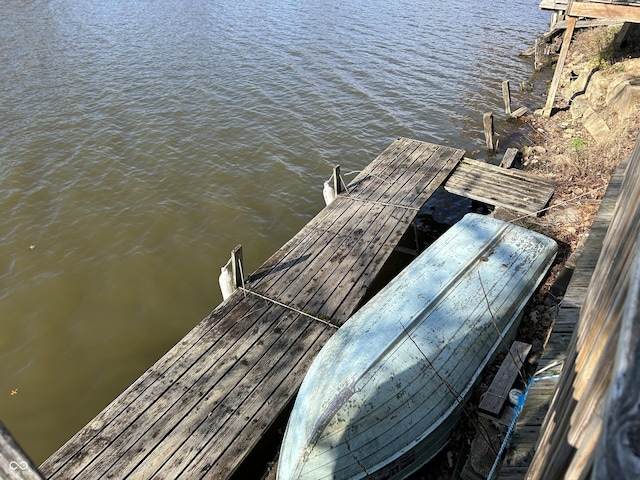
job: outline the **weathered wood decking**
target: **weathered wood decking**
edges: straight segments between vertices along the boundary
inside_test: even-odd
[[[311,360],[334,331],[356,310],[368,287],[423,204],[443,182],[465,153],[461,150],[400,138],[393,143],[348,186],[348,194],[341,195],[246,280],[246,291],[238,290],[214,311],[102,412],[40,466],[47,478],[227,478],[235,471],[294,395]]]
[[[444,186],[451,193],[466,197],[496,206],[500,206],[528,214],[540,214],[548,204],[555,192],[555,183],[550,180],[515,169],[509,169],[503,168],[475,160],[465,158],[460,163]]]

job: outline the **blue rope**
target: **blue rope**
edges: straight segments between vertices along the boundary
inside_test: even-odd
[[[514,413],[506,434],[492,468],[487,477],[487,480],[491,480],[495,474],[513,434],[515,426],[522,411],[530,388],[533,383],[543,380],[554,379],[558,379],[559,375],[555,374],[537,378],[531,377],[525,388],[523,393],[519,395],[517,404],[514,408]]]

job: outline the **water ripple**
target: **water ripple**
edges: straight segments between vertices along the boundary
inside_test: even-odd
[[[0,16],[0,199],[4,214],[0,220],[3,255],[0,259],[0,320],[5,335],[0,340],[0,375],[11,388],[20,387],[21,403],[0,395],[0,410],[23,446],[38,463],[78,429],[218,303],[217,271],[236,244],[243,243],[247,271],[253,270],[323,207],[321,185],[337,163],[347,172],[363,168],[396,137],[402,135],[468,149],[482,144],[482,112],[501,109],[500,82],[529,79],[532,65],[516,56],[548,21],[534,0],[422,1],[409,0],[293,1],[114,0],[101,2],[7,0]]]

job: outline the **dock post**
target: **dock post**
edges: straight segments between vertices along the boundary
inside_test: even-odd
[[[232,266],[232,274],[233,276],[234,288],[240,287],[244,285],[242,261],[243,261],[243,254],[241,245],[237,245],[231,252]]]
[[[536,38],[535,42],[534,51],[534,69],[537,71],[541,69],[543,65],[541,50],[544,46],[540,44],[542,43],[540,39],[541,38]]]
[[[231,257],[227,263],[221,268],[221,272],[219,276],[219,285],[222,293],[223,301],[227,300],[237,288],[244,285],[243,277],[242,256],[242,245],[237,245],[231,252]]]
[[[336,165],[333,170],[333,178],[334,186],[333,184],[334,190],[336,195],[338,195],[343,191],[343,187],[342,182],[340,175],[340,165]]]
[[[506,80],[502,82],[502,88],[503,98],[505,106],[505,114],[509,116],[512,114],[511,107],[510,89],[509,82],[510,81]]]
[[[552,82],[550,86],[545,106],[543,109],[542,116],[546,118],[550,117],[552,113],[555,98],[560,82],[563,68],[566,60],[576,23],[576,17],[569,16],[568,23],[564,35],[560,54],[556,66]]]
[[[483,120],[485,135],[487,149],[491,151],[491,152],[495,152],[494,135],[494,131],[493,116],[492,112],[486,112],[483,116]]]

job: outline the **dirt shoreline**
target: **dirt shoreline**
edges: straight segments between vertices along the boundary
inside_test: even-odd
[[[552,289],[567,261],[590,230],[614,169],[630,154],[640,133],[640,87],[636,86],[640,79],[640,59],[632,57],[634,46],[629,50],[612,51],[610,45],[620,27],[598,27],[577,33],[571,46],[556,100],[556,108],[562,108],[549,118],[533,115],[525,119],[534,133],[532,137],[536,143],[523,148],[525,170],[553,179],[557,184],[556,191],[547,211],[538,218],[529,217],[520,221],[522,225],[556,239],[560,248],[557,260],[548,277],[525,314],[519,333],[523,340],[530,340],[534,358],[541,352],[551,325],[552,310],[561,299]],[[622,86],[626,86],[626,97],[621,94]]]
[[[565,268],[574,264],[578,249],[590,230],[614,169],[631,152],[640,133],[640,60],[637,34],[621,45],[614,46],[619,27],[598,27],[577,32],[574,36],[556,97],[554,114],[549,118],[543,118],[540,111],[517,120],[530,144],[519,146],[523,156],[523,170],[555,180],[558,186],[546,211],[539,217],[514,217],[513,212],[496,208],[493,215],[547,235],[558,242],[559,248],[556,260],[545,280],[525,311],[516,339],[533,344],[527,367],[533,370],[542,352],[552,326],[555,313],[564,293],[569,277]],[[478,431],[477,404],[498,370],[500,357],[486,372],[469,405],[467,418],[454,433],[450,445],[432,461],[410,478],[429,480],[456,478],[465,464],[465,458]],[[482,437],[498,432],[483,431],[476,443],[488,443]],[[501,439],[495,438],[492,443],[499,445]]]

